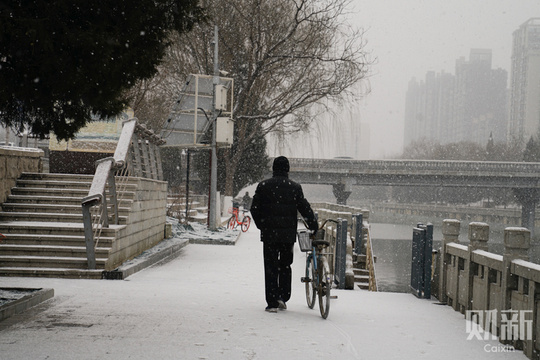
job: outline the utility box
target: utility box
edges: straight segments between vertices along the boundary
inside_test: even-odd
[[[223,85],[216,85],[215,88],[215,109],[218,110],[227,110],[227,87]]]
[[[233,144],[234,128],[234,123],[231,118],[225,117],[218,117],[216,123],[216,142],[218,146],[229,146]]]

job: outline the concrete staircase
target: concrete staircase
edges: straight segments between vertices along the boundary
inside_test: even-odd
[[[188,221],[201,223],[205,224],[207,221],[207,214],[208,208],[207,206],[208,200],[206,196],[191,194],[189,198],[190,200],[190,207],[188,213]],[[185,220],[186,201],[184,195],[172,194],[167,197],[167,208],[168,216],[174,217],[180,219]]]
[[[125,225],[129,208],[119,208],[119,224],[102,230],[102,237],[96,249],[97,270],[88,270],[82,218],[81,201],[88,193],[92,179],[92,175],[51,174],[43,173],[24,173],[18,180],[6,202],[1,205],[0,220],[0,232],[7,237],[0,245],[0,276],[23,276],[85,278],[101,278],[113,243],[118,233]],[[128,190],[123,197],[131,196]]]
[[[358,288],[365,290],[369,290],[369,271],[366,267],[366,254],[360,254],[362,255],[353,254],[353,263],[354,281]]]

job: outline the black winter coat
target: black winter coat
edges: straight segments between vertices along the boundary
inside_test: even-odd
[[[274,172],[273,177],[258,184],[257,188],[252,200],[251,213],[256,226],[261,230],[261,241],[268,242],[294,243],[296,241],[297,219],[297,213],[300,212],[311,230],[318,230],[317,221],[309,203],[304,197],[301,185],[289,179],[287,172]]]

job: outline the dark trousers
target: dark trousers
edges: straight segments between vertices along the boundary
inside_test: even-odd
[[[289,301],[291,294],[291,280],[292,276],[291,265],[293,261],[293,257],[294,243],[269,243],[263,242],[263,251],[265,275],[265,288],[266,300],[269,307],[277,308],[279,298],[285,302]]]

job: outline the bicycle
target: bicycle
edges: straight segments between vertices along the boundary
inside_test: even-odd
[[[242,214],[243,214],[241,222],[239,219],[239,209],[238,207],[234,207],[228,211],[233,214],[229,220],[228,220],[227,224],[227,228],[229,229],[233,229],[234,230],[239,224],[241,227],[242,232],[246,232],[249,228],[251,221],[251,217],[245,214],[249,211],[247,210],[242,210]]]
[[[301,230],[297,231],[298,239],[301,251],[307,253],[305,276],[300,279],[305,284],[307,305],[312,310],[315,304],[315,297],[318,296],[320,313],[323,319],[327,319],[330,309],[330,305],[332,281],[328,262],[326,255],[332,254],[323,250],[330,245],[329,241],[324,240],[324,232],[323,228],[326,222],[335,220],[326,220],[320,228],[315,234],[309,230]]]
[[[7,237],[1,233],[0,234],[0,243],[4,241],[3,240],[7,239]]]

